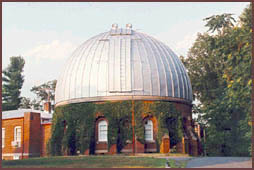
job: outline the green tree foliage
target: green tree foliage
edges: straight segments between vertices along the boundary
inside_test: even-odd
[[[2,99],[3,101],[2,106],[2,110],[14,110],[19,108],[21,102],[21,98],[20,95],[22,86],[24,81],[24,77],[22,74],[25,62],[23,58],[20,56],[15,56],[10,58],[10,62],[9,66],[5,69],[4,68],[3,73],[2,84],[3,82],[2,91]]]
[[[250,121],[251,105],[251,31],[251,6],[248,6],[244,11],[240,17],[240,21],[234,26],[230,20],[232,20],[231,14],[225,14],[211,17],[204,19],[208,21],[206,25],[212,31],[217,30],[218,34],[211,35],[208,33],[199,34],[188,54],[188,58],[182,59],[188,71],[192,83],[194,96],[197,99],[202,103],[198,106],[193,107],[198,108],[203,114],[202,118],[207,126],[207,139],[206,146],[208,155],[237,156],[245,156],[250,155],[251,137],[251,129],[248,123]]]
[[[31,109],[31,102],[30,98],[22,97],[20,105],[20,108],[25,109]]]
[[[57,80],[51,80],[53,81],[49,81],[38,86],[36,86],[32,87],[31,92],[35,93],[39,99],[39,101],[47,101],[48,97],[50,97],[50,100],[53,101],[54,101],[55,95],[55,91]]]
[[[31,108],[33,108],[35,110],[39,110],[43,111],[43,105],[42,107],[41,102],[35,99],[31,100],[33,101],[30,101]]]
[[[52,102],[51,103],[53,107],[51,108],[54,109],[53,103],[54,103],[55,97],[55,91],[57,80],[51,80],[53,81],[49,81],[38,86],[34,86],[30,91],[36,94],[37,98],[38,99],[34,99],[30,104],[35,109],[39,110],[43,110],[42,102],[47,101],[49,100],[54,102]]]
[[[236,22],[234,18],[231,16],[234,14],[229,14],[225,13],[221,15],[214,15],[210,17],[205,18],[204,21],[207,21],[207,24],[205,26],[209,27],[209,31],[213,31],[212,32],[216,31],[220,34],[224,32],[225,29],[229,28],[234,26],[233,21]]]

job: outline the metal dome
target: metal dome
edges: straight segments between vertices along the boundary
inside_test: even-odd
[[[159,100],[192,102],[192,90],[190,81],[182,62],[170,48],[161,42],[143,33],[132,30],[131,24],[127,24],[125,29],[118,28],[117,24],[113,24],[109,32],[102,33],[86,41],[76,49],[68,60],[60,77],[57,82],[55,100],[57,106],[63,104],[85,102],[95,101],[120,100]]]

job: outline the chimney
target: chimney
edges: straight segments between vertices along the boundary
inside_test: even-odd
[[[44,103],[44,111],[50,113],[51,113],[51,102],[48,101]]]

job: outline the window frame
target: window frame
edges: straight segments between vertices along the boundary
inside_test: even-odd
[[[2,148],[6,147],[5,146],[5,128],[2,128]]]
[[[147,120],[145,124],[145,134],[144,135],[146,143],[147,142],[153,142],[154,141],[153,134],[153,124],[152,120]],[[147,137],[149,134],[149,138]],[[148,132],[150,133],[147,133]]]
[[[22,129],[21,126],[15,126],[14,129],[14,141],[19,142],[21,142]],[[18,135],[17,130],[20,129],[20,134],[19,138],[18,137]],[[20,139],[18,140],[16,139],[18,139]]]
[[[108,140],[108,122],[105,120],[100,120],[98,123],[98,141],[101,142],[107,142]],[[104,128],[106,129],[102,129],[102,126],[106,126]],[[106,136],[103,136],[104,135]]]
[[[20,156],[15,154],[13,156],[13,160],[19,160],[20,158]]]

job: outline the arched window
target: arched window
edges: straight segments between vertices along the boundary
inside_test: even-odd
[[[107,142],[108,138],[107,135],[108,125],[106,121],[104,120],[103,120],[99,122],[98,127],[98,132],[99,130],[98,137],[98,141],[103,142]]]
[[[150,120],[148,120],[145,125],[145,141],[153,141],[153,122]]]

